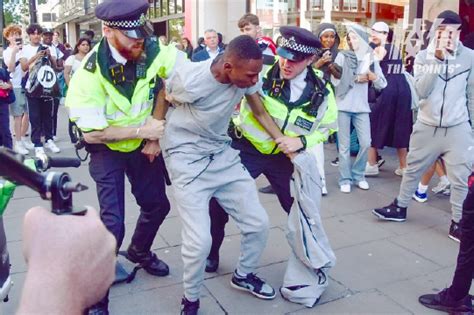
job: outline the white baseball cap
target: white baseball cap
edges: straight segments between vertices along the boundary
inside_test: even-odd
[[[389,33],[389,26],[384,22],[377,22],[373,24],[372,29],[373,30],[379,32]]]

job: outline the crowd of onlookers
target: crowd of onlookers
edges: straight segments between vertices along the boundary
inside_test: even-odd
[[[0,88],[1,144],[21,154],[29,154],[31,150],[36,155],[44,154],[46,149],[54,153],[60,153],[60,148],[56,145],[58,124],[62,124],[67,122],[58,121],[58,110],[66,94],[70,78],[92,46],[94,32],[90,30],[86,31],[73,48],[67,43],[61,43],[59,31],[43,28],[37,24],[31,24],[26,28],[27,38],[25,43],[22,28],[18,25],[10,25],[5,28],[3,34],[7,41],[7,46],[3,51],[2,66],[0,70]],[[11,127],[9,115],[14,119]]]

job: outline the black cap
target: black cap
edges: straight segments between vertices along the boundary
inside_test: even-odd
[[[54,34],[54,31],[52,29],[48,28],[43,28],[43,33],[41,34]]]
[[[150,3],[146,0],[106,0],[95,7],[95,14],[97,18],[103,21],[105,26],[120,30],[127,36],[131,38],[143,38],[151,36],[153,33],[153,29],[146,20],[146,13]]]
[[[300,61],[310,56],[315,55],[322,46],[318,38],[314,34],[307,30],[299,27],[293,26],[284,26],[280,28],[280,32],[282,36],[281,44],[277,50],[277,54],[282,57],[294,61]]]
[[[439,14],[437,18],[442,20],[441,24],[445,24],[444,25],[448,24],[452,24],[461,25],[462,23],[462,21],[459,15],[453,11],[449,10],[445,10]]]

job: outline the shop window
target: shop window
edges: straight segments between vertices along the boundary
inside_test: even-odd
[[[343,10],[347,12],[357,12],[358,10],[358,0],[343,0]]]
[[[310,9],[315,10],[322,10],[323,8],[323,1],[325,0],[310,0]]]

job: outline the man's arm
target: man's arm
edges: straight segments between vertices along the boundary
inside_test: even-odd
[[[468,79],[466,88],[467,90],[468,104],[468,108],[471,125],[473,133],[474,133],[474,72],[472,69],[474,69],[474,53],[471,53],[471,69]]]
[[[118,141],[130,139],[142,139],[157,140],[162,137],[164,130],[164,121],[159,121],[150,117],[143,126],[139,127],[123,127],[109,126],[102,130],[88,132],[84,132],[84,139],[87,143],[94,144],[117,142]]]
[[[434,57],[428,59],[427,56],[428,55],[426,51],[422,51],[415,57],[414,72],[415,84],[416,90],[420,99],[426,99],[431,93],[435,85],[439,72],[437,68],[443,62],[438,59]]]
[[[11,55],[10,53],[9,58],[10,59],[6,60],[7,68],[7,70],[11,73],[15,72],[15,68],[16,58],[17,53],[19,53],[19,48],[16,44],[11,50]],[[4,55],[4,59],[7,59],[5,55],[5,52]]]
[[[20,60],[21,67],[24,72],[25,70],[25,72],[29,70],[30,65],[37,61],[40,58],[44,57],[46,54],[46,50],[42,50],[38,52],[35,55],[29,59],[22,57]]]
[[[281,131],[270,116],[265,109],[263,104],[258,93],[258,92],[250,95],[246,95],[247,101],[254,116],[260,124],[267,132],[273,139],[276,139],[284,136]]]

